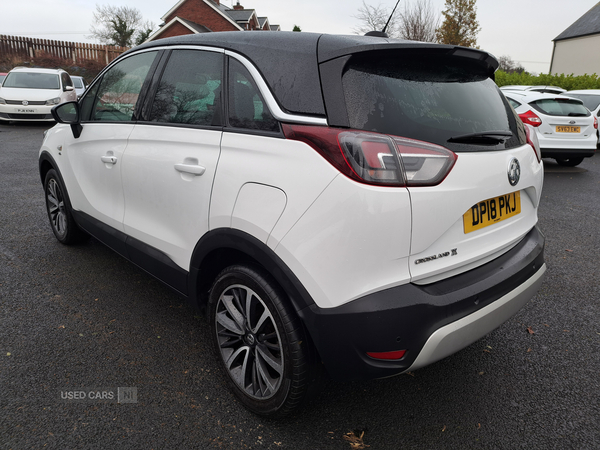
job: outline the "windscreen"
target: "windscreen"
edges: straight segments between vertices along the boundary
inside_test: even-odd
[[[510,148],[523,145],[526,141],[523,125],[517,120],[514,112],[487,73],[487,68],[478,61],[436,53],[371,53],[367,56],[356,56],[351,59],[343,76],[343,86],[351,128],[378,132],[430,142],[458,151],[476,151],[481,149],[462,143],[448,142],[454,138],[477,133],[502,132],[511,137],[502,142],[496,141],[492,149]]]
[[[581,117],[588,116],[591,114],[588,110],[580,101],[568,99],[544,99],[529,103],[537,110],[549,116],[562,116]]]
[[[59,89],[60,87],[59,78],[57,74],[53,74],[30,72],[12,72],[7,75],[5,82],[2,87],[13,88],[40,89]]]

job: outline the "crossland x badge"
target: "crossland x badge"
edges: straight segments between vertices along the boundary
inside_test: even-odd
[[[511,186],[515,186],[519,181],[520,177],[520,165],[517,159],[513,158],[510,162],[508,168],[508,176],[509,182]]]

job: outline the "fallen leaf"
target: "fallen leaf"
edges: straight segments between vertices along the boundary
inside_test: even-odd
[[[483,372],[480,372],[478,373],[480,376],[484,374],[486,372],[481,371]]]
[[[532,351],[531,347],[530,349],[529,347],[527,351],[528,353]]]
[[[414,373],[410,372],[406,372],[406,374],[411,376],[414,377],[415,376]]]
[[[531,327],[528,327],[527,330],[528,333],[531,334],[535,334],[535,333]]]
[[[366,432],[362,431],[359,436],[356,432],[350,432],[343,436],[344,439],[349,442],[351,448],[357,450],[364,449],[371,446],[364,444],[363,439],[365,433]]]
[[[11,356],[11,353],[9,352],[7,352],[7,356]]]
[[[444,425],[441,431],[444,432],[446,429],[447,428],[446,425]]]
[[[573,252],[573,250],[568,249],[564,249],[568,252]]]
[[[567,329],[563,330],[565,332],[569,332],[569,330],[565,330]]]
[[[60,325],[58,328],[60,329],[64,329],[66,327],[64,325]]]
[[[481,424],[479,422],[477,428],[480,429],[481,428]]]
[[[491,353],[489,350],[485,349],[482,351],[489,353]]]

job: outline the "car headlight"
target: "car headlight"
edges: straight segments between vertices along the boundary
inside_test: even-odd
[[[55,105],[59,104],[61,99],[59,98],[61,97],[57,97],[46,101],[46,105],[48,106]]]
[[[0,104],[6,104],[6,103],[5,99],[1,98],[0,99]]]

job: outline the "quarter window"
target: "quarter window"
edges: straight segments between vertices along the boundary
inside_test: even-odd
[[[234,127],[266,131],[279,131],[278,121],[274,119],[254,83],[251,76],[245,67],[238,61],[230,58],[229,69],[229,124]]]
[[[177,50],[172,53],[158,87],[152,107],[149,121],[172,123],[210,126],[211,125],[220,125],[220,109],[222,76],[223,56],[219,53],[191,50]]]
[[[132,120],[135,108],[144,82],[158,52],[145,52],[125,59],[116,64],[103,75],[102,79],[84,98],[82,106],[82,120],[121,122]]]

